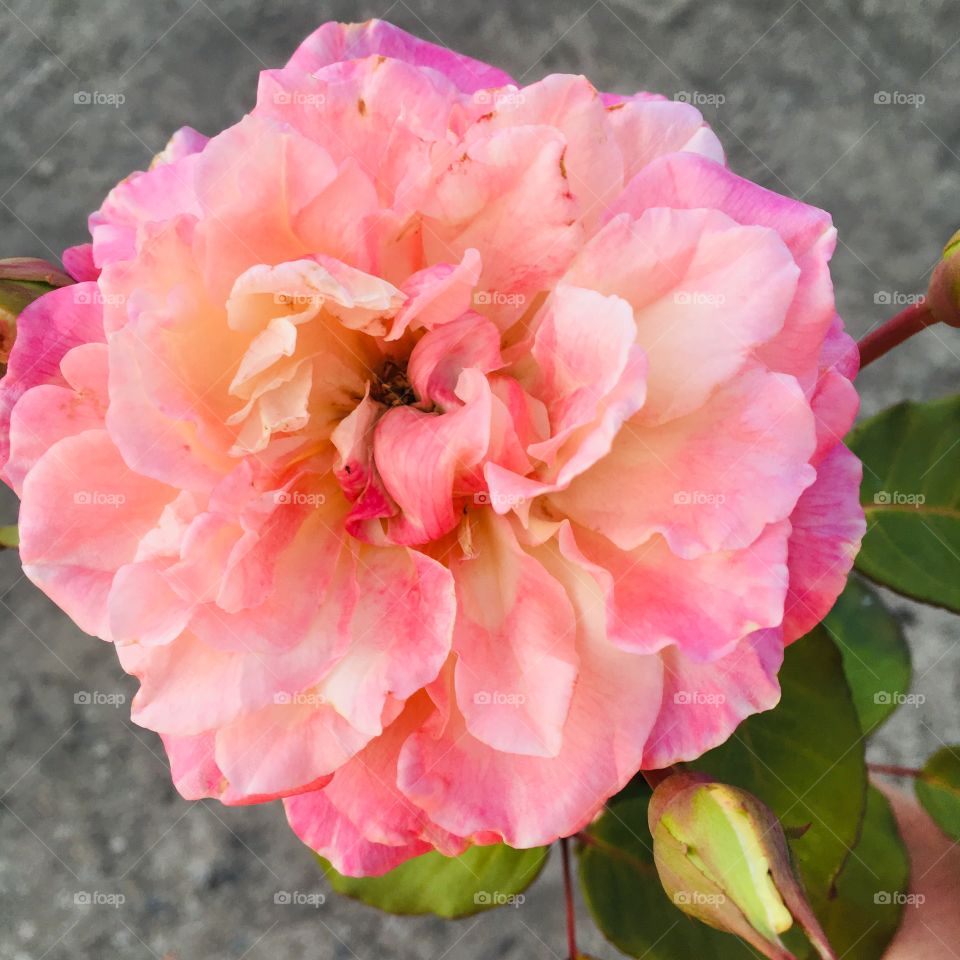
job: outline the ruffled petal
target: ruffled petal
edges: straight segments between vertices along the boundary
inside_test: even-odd
[[[622,552],[605,538],[580,528],[560,539],[565,549],[573,555],[574,549],[580,550],[592,573],[603,586],[608,613],[609,637],[618,647],[640,653],[653,653],[675,644],[686,656],[698,661],[713,661],[725,655],[745,636],[759,629],[778,626],[782,622],[787,586],[787,544],[791,524],[785,521],[768,526],[754,543],[744,549],[716,552],[685,560],[672,552],[662,536],[655,536],[637,549]]]
[[[825,617],[842,591],[866,529],[866,522],[859,500],[862,464],[843,444],[838,444],[817,466],[817,480],[801,497],[792,517],[793,530],[789,543],[789,566],[790,584],[783,624],[785,640],[789,643],[806,633]]]
[[[543,568],[541,563],[521,548],[508,520],[488,513],[471,528],[472,553],[451,566],[457,589],[458,608],[454,645],[457,656],[455,679],[457,702],[471,736],[495,749],[515,754],[548,757],[558,755],[577,672],[575,612],[561,585]]]
[[[302,42],[289,61],[288,66],[304,73],[313,74],[330,64],[377,55],[397,59],[416,66],[426,67],[443,74],[461,90],[468,93],[484,88],[502,86],[513,82],[509,76],[496,68],[451,50],[420,39],[382,20],[372,19],[363,23],[345,24],[330,22],[322,26]]]
[[[815,471],[808,463],[815,445],[814,420],[804,394],[792,377],[768,373],[757,367],[725,385],[698,411],[653,427],[637,419],[620,430],[610,455],[575,480],[569,489],[551,495],[551,502],[574,521],[600,532],[622,549],[633,550],[656,533],[663,534],[673,552],[684,557],[749,546],[767,525],[788,518],[802,492],[815,480]]]
[[[60,371],[61,361],[70,350],[81,344],[104,342],[101,302],[96,284],[85,282],[56,289],[39,298],[25,308],[18,317],[17,334],[8,362],[6,374],[0,382],[0,464],[6,464],[10,451],[10,419],[15,404],[30,388],[43,384],[66,385]],[[3,477],[10,484],[10,477]]]
[[[659,158],[648,165],[635,176],[610,210],[610,217],[626,210],[638,218],[645,209],[660,207],[691,209],[706,208],[721,211],[739,224],[761,226],[776,231],[789,249],[799,271],[799,279],[781,331],[759,350],[757,355],[772,369],[797,376],[805,390],[809,391],[816,376],[820,346],[835,316],[834,296],[828,266],[836,241],[836,233],[828,213],[788,197],[771,192],[734,174],[719,164],[691,153],[678,153]]]
[[[752,633],[722,658],[706,663],[699,663],[688,658],[676,647],[665,649],[661,654],[664,666],[664,686],[662,703],[656,724],[644,750],[643,769],[656,769],[696,759],[705,752],[726,741],[743,719],[755,713],[771,709],[779,702],[780,692],[777,675],[783,659],[783,636],[779,627]]]
[[[555,546],[545,545],[535,555],[564,587],[577,612],[579,673],[563,734],[562,747],[556,757],[523,756],[493,749],[472,736],[456,704],[449,700],[449,717],[443,730],[426,729],[408,739],[400,753],[399,788],[437,824],[459,837],[481,836],[488,843],[496,835],[512,846],[523,848],[551,842],[558,836],[568,836],[583,828],[638,769],[644,746],[659,709],[663,668],[659,657],[630,654],[613,647],[605,637],[604,606],[597,583],[586,570],[562,557]]]

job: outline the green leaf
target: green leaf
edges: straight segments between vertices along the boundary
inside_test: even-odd
[[[17,525],[9,525],[7,526],[0,526],[0,549],[19,548],[19,534]]]
[[[869,419],[851,433],[848,443],[865,464],[861,498],[867,518],[867,532],[856,562],[857,568],[874,580],[906,596],[960,612],[960,395],[929,403],[903,402]]]
[[[431,913],[448,918],[461,917],[504,905],[518,905],[523,902],[522,892],[536,879],[543,867],[548,851],[546,847],[518,850],[502,844],[469,847],[460,857],[450,858],[431,852],[408,861],[384,875],[377,877],[354,878],[341,875],[327,861],[319,858],[334,891],[393,914],[414,915]]]
[[[824,622],[824,626],[840,649],[844,669],[864,735],[868,735],[889,717],[908,694],[912,672],[909,648],[898,622],[883,604],[877,593],[858,579],[851,578],[845,590]]]
[[[919,800],[927,812],[942,830],[954,841],[960,842],[960,746],[954,745],[942,748],[930,757],[924,766],[921,777],[916,780],[915,788]]]
[[[783,693],[777,708],[744,721],[728,742],[688,766],[757,795],[796,836],[788,841],[816,913],[820,916],[836,876],[857,841],[865,804],[866,776],[860,724],[844,674],[840,653],[825,632],[817,630],[789,647],[780,676]],[[589,830],[586,842],[579,848],[581,885],[589,908],[605,936],[627,955],[658,960],[692,957],[702,960],[737,960],[756,956],[742,941],[685,917],[666,897],[654,867],[647,818],[647,798],[638,791],[621,796]],[[800,932],[791,930],[785,939],[796,952],[807,946]]]
[[[791,835],[809,824],[809,829],[789,841],[801,876],[817,914],[847,856],[857,842],[864,811],[867,780],[862,732],[837,647],[820,627],[788,648],[780,675],[782,698],[776,709],[746,719],[727,742],[690,765],[716,779],[750,791],[771,808]]]
[[[909,879],[909,860],[888,800],[875,787],[868,790],[866,813],[860,839],[838,878],[835,897],[821,907],[821,918],[828,937],[838,956],[846,960],[876,960],[881,957],[899,926]],[[811,960],[815,955],[812,951],[808,954]]]

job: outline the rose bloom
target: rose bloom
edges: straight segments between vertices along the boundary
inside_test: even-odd
[[[323,25],[282,69],[263,72],[254,111],[212,139],[183,128],[148,171],[121,181],[90,220],[92,243],[66,252],[65,265],[79,282],[47,294],[24,311],[0,395],[3,477],[21,497],[20,532],[24,572],[86,631],[114,643],[123,669],[141,680],[132,719],[161,735],[179,792],[239,805],[282,798],[295,833],[347,875],[378,874],[431,849],[453,856],[472,844],[540,845],[581,829],[637,771],[691,759],[725,740],[745,716],[775,705],[784,646],[819,622],[842,588],[865,526],[857,498],[861,466],[840,442],[856,411],[856,350],[836,314],[828,265],[836,236],[827,213],[765,190],[727,171],[719,143],[693,106],[651,95],[602,95],[582,76],[554,75],[520,89],[498,70],[376,22]]]

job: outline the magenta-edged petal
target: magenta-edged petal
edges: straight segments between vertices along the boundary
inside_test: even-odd
[[[377,55],[396,59],[440,72],[467,94],[483,88],[504,86],[513,82],[509,76],[496,68],[451,50],[420,39],[385,21],[374,19],[362,23],[344,24],[333,22],[326,23],[302,42],[288,63],[288,67],[310,74],[315,73],[330,64]]]
[[[817,479],[800,499],[791,519],[793,530],[789,543],[789,567],[790,585],[783,624],[785,639],[789,643],[806,633],[828,613],[844,586],[866,529],[866,523],[859,499],[862,464],[843,444],[838,444],[817,466]]]
[[[783,637],[780,628],[769,628],[750,634],[722,658],[706,663],[699,663],[685,656],[679,648],[671,647],[660,652],[664,667],[664,692],[656,724],[648,740],[643,759],[643,769],[663,768],[680,762],[696,760],[703,753],[724,742],[746,716],[774,708],[780,696],[777,674],[783,659]]]
[[[5,464],[9,454],[11,413],[17,401],[29,388],[42,384],[63,385],[59,364],[68,351],[81,344],[104,341],[101,307],[95,283],[79,283],[54,290],[33,302],[17,318],[17,336],[8,361],[6,374],[0,382],[0,463]]]
[[[778,335],[758,351],[758,356],[773,369],[797,376],[804,388],[809,389],[816,374],[820,345],[833,320],[835,309],[828,264],[836,242],[836,234],[829,215],[824,211],[765,189],[732,173],[720,164],[691,153],[678,153],[655,159],[635,176],[609,212],[609,217],[625,211],[636,217],[649,208],[697,209],[704,208],[721,211],[739,224],[761,226],[776,231],[789,249],[799,271],[799,281],[790,307]]]

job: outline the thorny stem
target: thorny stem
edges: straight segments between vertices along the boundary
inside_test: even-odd
[[[909,338],[937,321],[923,301],[909,306],[885,322],[880,327],[863,337],[857,344],[860,355],[860,365],[861,369],[880,357]]]
[[[569,838],[560,839],[563,867],[566,911],[566,925],[568,945],[569,960],[577,960],[579,953],[577,945],[571,867],[570,863]]]

